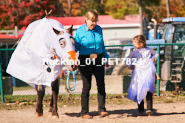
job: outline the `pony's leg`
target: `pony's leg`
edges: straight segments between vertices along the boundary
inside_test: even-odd
[[[39,116],[43,116],[43,106],[42,101],[45,94],[45,89],[43,85],[36,85],[37,94],[37,98],[36,111],[36,115]]]
[[[50,103],[50,107],[48,112],[51,113],[52,113],[53,105],[53,94],[52,94]]]
[[[57,111],[58,110],[57,107],[57,102],[59,90],[59,84],[58,86],[59,82],[59,79],[58,78],[53,82],[52,83],[51,87],[52,85],[52,99],[50,105],[51,107],[52,105],[52,116],[58,118],[59,117]]]

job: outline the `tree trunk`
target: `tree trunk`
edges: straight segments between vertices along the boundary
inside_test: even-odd
[[[101,5],[103,5],[103,0],[101,0]]]
[[[66,12],[64,9],[63,4],[62,5],[63,0],[58,0],[57,3],[58,10],[59,16],[67,17]]]
[[[166,0],[166,4],[167,14],[167,18],[171,17],[170,16],[170,7],[169,0]]]
[[[71,13],[73,0],[68,0],[69,10],[69,16],[70,18],[72,14]]]
[[[139,7],[140,19],[140,34],[144,35],[143,34],[143,26],[142,19],[143,21],[142,16],[142,0],[139,0]]]

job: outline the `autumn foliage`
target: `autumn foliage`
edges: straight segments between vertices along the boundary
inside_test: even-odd
[[[19,29],[20,28],[24,26],[26,26],[32,22],[36,20],[44,17],[45,15],[45,10],[50,11],[48,10],[52,9],[52,14],[57,14],[57,12],[56,1],[48,0],[31,0],[27,2],[28,1],[16,0],[1,0],[0,7],[0,29],[13,29],[15,25],[17,25]]]
[[[138,1],[140,0],[0,0],[0,30],[5,29],[14,29],[14,26],[17,25],[19,30],[20,29],[25,26],[38,19],[44,18],[45,14],[45,10],[50,11],[52,8],[52,12],[50,16],[60,17],[77,16],[84,16],[87,11],[91,9],[97,9],[100,15],[104,14],[108,14],[112,16],[114,18],[120,19],[124,19],[124,16],[130,14],[139,14],[139,6]],[[151,18],[155,18],[158,22],[161,22],[163,18],[167,18],[166,5],[166,0],[142,0],[142,4],[143,14],[145,14],[150,21]],[[170,6],[170,16],[173,17],[184,17],[185,15],[185,0],[169,0]]]

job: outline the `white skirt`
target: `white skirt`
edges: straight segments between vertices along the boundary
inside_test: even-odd
[[[139,104],[140,104],[142,100],[146,97],[148,91],[152,92],[150,93],[154,93],[156,92],[155,85],[155,76],[156,68],[151,58],[147,60],[143,60],[145,61],[141,64],[135,65],[135,69],[132,71],[131,76],[131,80],[130,85],[128,89],[128,93],[127,98],[136,102]]]

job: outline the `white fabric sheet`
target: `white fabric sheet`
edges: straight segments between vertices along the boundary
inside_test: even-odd
[[[51,68],[51,72],[47,72],[47,70],[48,66],[44,64],[43,62],[43,58],[51,59],[56,53],[60,60],[60,58],[65,59],[69,57],[70,56],[67,52],[75,50],[74,46],[70,40],[70,34],[66,32],[62,25],[62,24],[55,20],[51,19],[43,18],[32,23],[28,26],[21,40],[13,54],[11,58],[6,72],[19,79],[33,86],[33,88],[35,84],[38,85],[44,85],[51,86],[51,82],[55,80],[60,74],[62,69],[62,65],[51,65],[49,66]],[[63,38],[66,39],[66,45],[64,48],[60,48],[59,39]],[[53,28],[59,31],[63,31],[65,33],[61,35],[57,35],[53,30]]]

